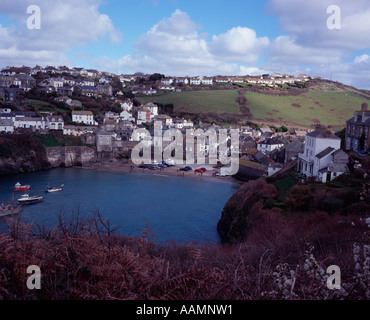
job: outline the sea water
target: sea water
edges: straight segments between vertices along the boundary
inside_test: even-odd
[[[24,206],[20,218],[25,222],[50,227],[58,224],[58,216],[62,216],[67,222],[73,215],[88,216],[98,212],[104,219],[108,219],[111,227],[116,229],[115,233],[128,236],[139,237],[149,222],[151,232],[156,236],[154,240],[159,243],[172,240],[182,242],[219,242],[219,237],[216,228],[223,209],[230,196],[236,191],[237,186],[227,182],[196,179],[184,177],[159,175],[144,173],[119,173],[71,168],[59,168],[52,170],[32,173],[18,174],[6,177],[0,178],[0,202],[7,202],[13,199],[17,200],[24,192],[13,192],[14,185],[18,182],[31,185],[30,195],[43,195],[45,199],[40,203]],[[52,193],[45,193],[46,185],[59,186],[64,183],[63,191]],[[4,230],[4,218],[0,218],[0,228]]]

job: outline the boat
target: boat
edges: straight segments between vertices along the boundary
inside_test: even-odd
[[[29,185],[22,185],[18,182],[17,182],[14,187],[14,191],[26,191],[30,189],[32,187]]]
[[[17,205],[5,204],[3,202],[0,208],[0,217],[2,217],[16,214],[20,213],[22,209],[22,205],[21,204]]]
[[[43,196],[31,196],[28,194],[23,194],[18,200],[19,203],[24,204],[31,204],[41,202],[43,200]]]
[[[62,185],[58,187],[54,187],[48,186],[47,187],[45,191],[50,193],[55,192],[62,191],[63,189],[64,184],[62,184]]]

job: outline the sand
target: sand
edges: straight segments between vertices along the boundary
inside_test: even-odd
[[[165,168],[161,168],[157,170],[153,170],[140,168],[136,165],[131,163],[127,163],[120,161],[116,160],[112,161],[99,162],[87,167],[79,167],[87,170],[96,170],[101,171],[122,173],[127,172],[136,173],[134,172],[142,173],[150,175],[158,175],[177,176],[186,178],[190,178],[199,180],[230,183],[240,185],[244,183],[236,179],[231,176],[221,177],[212,175],[218,171],[218,170],[209,165],[190,165],[194,170],[186,172],[178,170],[186,165],[178,165]],[[208,170],[206,172],[200,173],[195,172],[194,169],[200,168],[198,167],[204,167]]]

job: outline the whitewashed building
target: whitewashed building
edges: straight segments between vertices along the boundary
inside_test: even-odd
[[[90,111],[74,111],[76,110],[72,111],[72,121],[78,123],[83,123],[89,125],[97,125],[97,123],[94,119],[94,116],[92,112]]]
[[[54,116],[47,116],[46,119],[46,125],[49,130],[63,130],[64,126],[64,121],[62,116],[56,116],[52,115]]]
[[[343,173],[348,171],[347,162],[348,164],[348,156],[340,149],[341,139],[328,130],[318,129],[306,135],[305,139],[304,152],[298,155],[298,171],[308,177],[314,177],[318,180],[325,182],[329,181]]]
[[[5,133],[9,134],[14,132],[14,122],[12,120],[4,119],[0,119],[0,134]]]
[[[34,117],[20,116],[16,116],[14,122],[14,127],[17,128],[31,129],[36,130],[45,129],[46,127],[46,122],[45,118],[41,117]]]
[[[262,152],[264,154],[268,154],[273,151],[273,150],[282,148],[284,145],[284,143],[280,140],[276,138],[269,138],[258,143],[257,146],[258,151]]]

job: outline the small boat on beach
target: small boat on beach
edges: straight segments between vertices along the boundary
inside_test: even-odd
[[[18,182],[17,182],[14,187],[14,191],[26,191],[30,189],[32,187],[29,185],[22,185]]]
[[[2,203],[0,209],[0,217],[2,217],[16,214],[20,213],[22,209],[22,205],[16,205],[6,204]]]
[[[52,187],[48,185],[45,191],[49,193],[56,192],[64,190],[63,189],[64,184],[60,185],[62,186],[56,187]]]
[[[32,204],[40,202],[43,200],[43,196],[31,196],[28,194],[23,194],[18,200],[19,203],[22,204]]]

